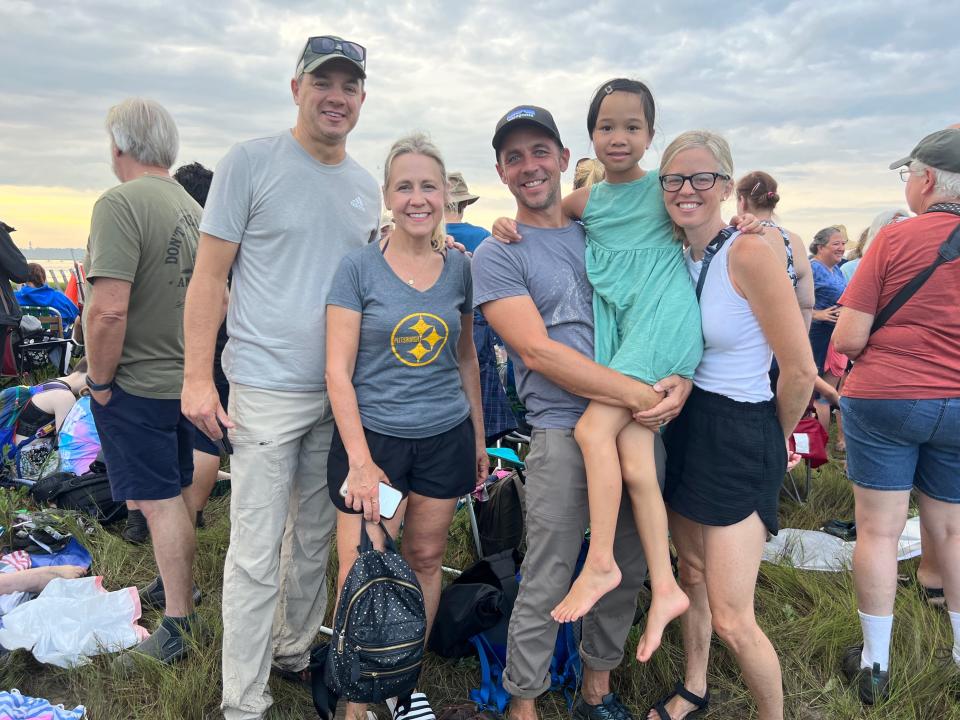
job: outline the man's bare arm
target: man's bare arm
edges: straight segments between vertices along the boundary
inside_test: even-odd
[[[647,385],[596,363],[572,348],[550,339],[537,308],[529,297],[525,295],[496,300],[482,304],[481,309],[488,322],[503,340],[518,353],[528,368],[543,375],[562,388],[575,395],[607,404],[629,408],[633,411],[646,410],[656,405],[663,396]]]
[[[184,383],[181,401],[183,412],[200,430],[213,439],[223,437],[217,422],[218,418],[228,428],[233,424],[220,404],[213,378],[213,363],[217,332],[222,320],[227,277],[240,245],[201,232],[194,272],[188,288],[184,313],[184,342],[185,346]]]
[[[128,281],[106,277],[94,278],[92,291],[85,309],[86,321],[88,375],[94,383],[102,384],[110,382],[114,377],[122,352],[127,323],[128,309],[132,284]]]

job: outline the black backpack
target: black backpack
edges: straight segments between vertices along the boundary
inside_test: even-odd
[[[526,546],[524,532],[524,488],[522,478],[516,470],[507,476],[498,480],[488,488],[488,500],[479,504],[476,511],[477,525],[483,557],[493,556],[506,550],[517,550],[522,558],[525,553]]]
[[[516,549],[508,549],[477,561],[443,589],[428,646],[430,650],[446,658],[461,658],[473,655],[475,650],[471,637],[486,631],[497,642],[505,646],[510,615],[518,592],[517,572],[520,566],[520,558]]]
[[[89,471],[80,476],[67,472],[57,472],[38,481],[30,488],[30,493],[38,503],[55,505],[59,509],[75,510],[91,516],[104,526],[126,517],[126,504],[113,499],[106,469],[102,462],[96,461],[91,463]]]
[[[363,521],[358,557],[349,571],[339,598],[325,671],[326,684],[338,696],[353,702],[375,703],[396,696],[401,704],[407,704],[418,680],[424,653],[426,618],[422,592],[414,572],[399,554],[392,539],[380,523],[385,536],[385,552],[374,549]]]

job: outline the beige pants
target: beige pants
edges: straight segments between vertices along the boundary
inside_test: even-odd
[[[229,433],[234,449],[231,459],[231,535],[224,570],[223,593],[223,698],[221,707],[226,720],[253,720],[261,718],[273,702],[267,683],[272,662],[291,671],[305,668],[324,616],[327,598],[325,576],[331,535],[337,514],[329,498],[326,483],[326,464],[333,428],[332,412],[325,391],[301,392],[278,391],[231,384],[229,413],[237,428]]]
[[[570,429],[534,430],[526,463],[526,532],[527,548],[521,571],[522,579],[509,626],[503,686],[511,695],[533,699],[548,689],[551,683],[549,668],[559,626],[548,613],[566,595],[589,521],[586,478],[582,455]],[[614,556],[623,576],[622,584],[601,598],[583,618],[580,654],[585,666],[594,671],[613,670],[623,659],[623,647],[637,608],[637,596],[645,578],[647,568],[628,496],[624,490],[615,537]],[[665,454],[658,434],[654,443],[658,478],[662,488]]]

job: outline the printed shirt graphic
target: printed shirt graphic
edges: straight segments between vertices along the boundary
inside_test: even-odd
[[[87,281],[95,286],[97,278],[111,278],[131,282],[126,332],[115,381],[126,391],[137,396],[162,399],[179,399],[183,372],[183,312],[186,290],[193,271],[201,208],[174,179],[166,177],[146,175],[110,189],[100,197],[94,207],[88,244]]]
[[[448,252],[439,278],[431,288],[421,292],[397,277],[384,258],[378,243],[372,243],[346,256],[335,274],[327,303],[360,312],[362,316],[359,343],[353,380],[363,427],[393,437],[422,438],[443,433],[461,423],[469,414],[469,405],[462,389],[457,354],[462,315],[472,313],[472,285],[469,259],[457,251]]]

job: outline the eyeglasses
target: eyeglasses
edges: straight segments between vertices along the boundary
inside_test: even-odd
[[[900,169],[899,174],[900,177],[903,182],[908,182],[910,176],[918,173],[908,167]]]
[[[308,39],[301,57],[301,66],[305,66],[308,52],[316,56],[322,56],[335,54],[343,56],[358,63],[365,69],[366,49],[362,46],[354,42],[348,41],[332,36],[315,36]]]
[[[691,175],[669,174],[658,176],[662,189],[667,192],[676,192],[682,189],[685,182],[689,180],[693,189],[702,191],[711,189],[716,183],[717,179],[730,180],[730,176],[725,174],[712,172],[702,172]]]

